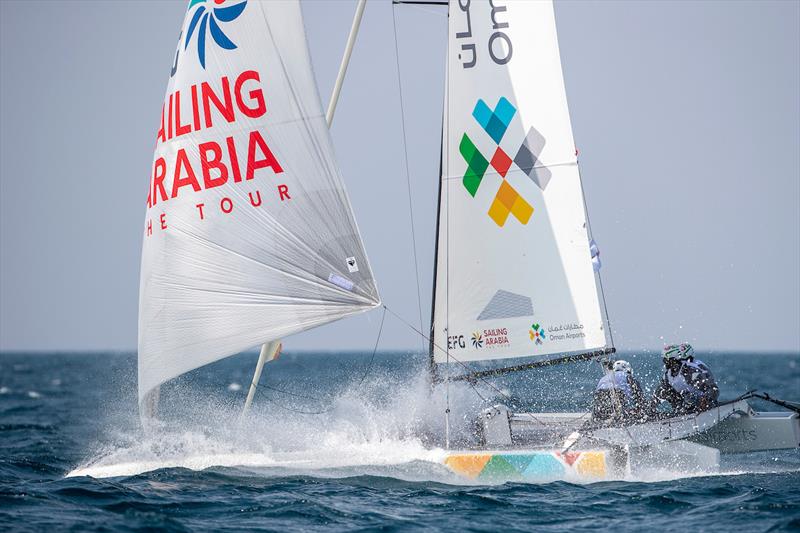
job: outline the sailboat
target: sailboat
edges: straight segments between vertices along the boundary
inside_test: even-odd
[[[263,345],[244,407],[250,406],[264,365],[278,355],[284,337],[381,306],[379,293],[335,157],[329,130],[366,1],[359,0],[338,78],[326,114],[315,84],[298,0],[190,0],[178,42],[161,115],[147,199],[141,269],[138,356],[139,409],[146,427],[157,415],[160,386],[184,373],[259,345]],[[599,275],[599,256],[588,221],[564,87],[552,1],[461,0],[449,2],[446,97],[444,107],[432,318],[429,336],[432,394],[447,394],[451,383],[464,380],[487,383],[492,376],[550,365],[610,357],[615,351]],[[797,447],[800,437],[798,413],[762,416],[753,412],[743,397],[706,412],[631,426],[587,425],[585,413],[515,413],[501,403],[475,414],[481,441],[469,449],[450,448],[449,402],[446,409],[442,463],[458,475],[474,479],[606,478],[632,466],[641,456],[700,457],[704,463],[718,462],[718,449],[688,441],[723,423],[740,420],[765,431],[751,449]],[[523,364],[477,371],[470,363],[527,357]]]
[[[444,384],[457,380],[476,381],[539,367],[610,357],[616,352],[602,288],[599,253],[589,222],[565,91],[552,1],[449,1],[448,41],[434,296],[430,340],[431,368],[445,367]],[[653,463],[707,470],[719,466],[719,451],[747,451],[800,447],[800,411],[796,404],[781,402],[789,412],[754,413],[744,396],[704,412],[664,419],[610,424],[593,421],[588,413],[516,413],[503,402],[486,409],[477,416],[480,438],[478,449],[449,451],[444,462],[453,470],[472,479],[530,479],[601,478],[620,475]],[[478,371],[466,367],[469,362],[524,358],[530,362]]]
[[[255,381],[264,363],[276,357],[283,337],[374,308],[381,303],[378,291],[335,157],[328,126],[333,117],[336,95],[324,114],[313,75],[298,1],[190,0],[183,23],[162,109],[147,200],[141,266],[138,351],[138,385],[140,410],[146,422],[156,413],[160,385],[187,372],[263,343]]]

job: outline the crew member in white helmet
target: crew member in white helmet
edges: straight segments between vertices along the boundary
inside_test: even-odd
[[[596,388],[594,398],[593,419],[604,421],[623,421],[640,420],[646,416],[646,407],[640,383],[634,378],[631,365],[626,360],[617,360],[612,364],[610,369],[599,381]]]
[[[661,402],[666,401],[670,403],[674,413],[681,414],[704,411],[713,407],[717,404],[719,389],[709,367],[699,360],[694,358],[693,347],[688,343],[664,346],[663,359],[665,369],[663,378],[654,394],[653,405],[654,411]]]

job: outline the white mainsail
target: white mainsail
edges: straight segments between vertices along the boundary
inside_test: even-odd
[[[447,362],[449,354],[461,361],[468,361],[554,354],[604,347],[606,339],[589,245],[584,204],[561,67],[552,1],[473,0],[468,2],[450,1],[447,82],[443,134],[443,146],[432,336],[434,361]]]
[[[162,110],[147,204],[141,267],[138,356],[140,404],[163,383],[193,369],[257,345],[379,306],[379,295],[339,171],[311,67],[298,0],[190,0]]]

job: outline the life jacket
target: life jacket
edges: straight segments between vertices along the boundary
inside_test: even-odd
[[[686,393],[697,397],[709,395],[713,395],[713,390],[717,388],[716,383],[708,367],[701,361],[696,359],[691,361],[687,360],[682,361],[682,365],[674,376],[669,370],[665,370],[664,378],[669,385],[678,393]]]
[[[596,391],[603,390],[611,390],[615,389],[621,391],[627,400],[633,400],[633,391],[628,380],[628,374],[624,371],[619,371],[615,372],[610,372],[604,375],[599,381],[596,388]]]

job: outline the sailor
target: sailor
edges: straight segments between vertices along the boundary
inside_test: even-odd
[[[716,405],[720,391],[708,366],[698,359],[694,358],[693,347],[688,343],[677,344],[665,346],[663,351],[664,375],[654,394],[653,403],[653,410],[661,402],[666,401],[670,403],[674,412],[680,414],[705,411]]]
[[[640,383],[634,378],[631,365],[627,361],[619,360],[613,363],[605,362],[607,371],[597,384],[594,396],[593,419],[605,421],[624,421],[641,419],[645,414],[645,406],[644,397]]]

